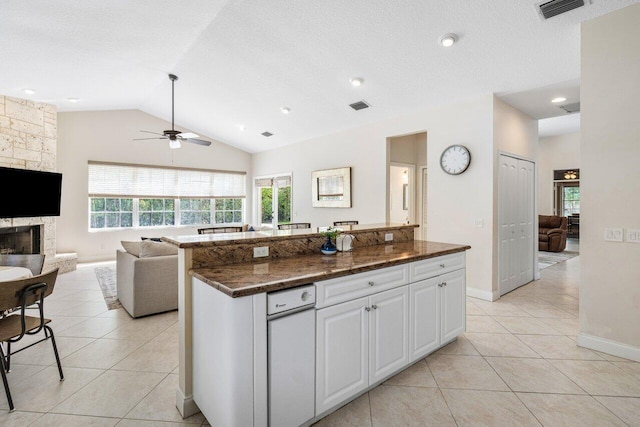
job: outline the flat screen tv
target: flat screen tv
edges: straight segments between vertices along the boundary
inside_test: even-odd
[[[0,167],[0,218],[34,217],[49,216],[60,216],[62,173],[38,171],[12,168]]]

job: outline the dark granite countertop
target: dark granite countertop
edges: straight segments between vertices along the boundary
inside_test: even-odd
[[[463,245],[416,240],[414,241],[384,245],[357,247],[351,252],[339,252],[334,255],[306,255],[226,265],[209,268],[192,269],[189,274],[216,289],[234,298],[295,287],[299,285],[402,264],[424,259],[460,252],[470,249],[469,245]]]
[[[163,241],[177,246],[180,248],[199,248],[215,246],[231,245],[240,243],[245,244],[250,244],[255,243],[262,244],[271,241],[280,241],[290,239],[298,239],[313,236],[317,236],[322,231],[327,229],[327,227],[315,227],[307,229],[279,230],[268,230],[248,232],[224,233],[213,234],[169,236],[162,237]],[[355,235],[368,232],[377,231],[388,231],[412,228],[417,228],[418,224],[384,223],[376,224],[342,225],[336,227],[347,233]]]

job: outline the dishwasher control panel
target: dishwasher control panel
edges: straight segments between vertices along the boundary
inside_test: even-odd
[[[312,285],[305,285],[290,289],[268,293],[267,296],[267,315],[271,315],[280,313],[302,307],[315,304],[316,298],[315,285],[311,284]]]

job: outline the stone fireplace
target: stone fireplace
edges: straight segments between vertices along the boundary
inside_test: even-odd
[[[57,118],[57,111],[54,105],[41,103],[0,95],[0,166],[14,168],[56,172]],[[58,267],[60,273],[75,270],[77,258],[76,253],[60,254],[56,253],[56,240],[55,217],[36,217],[32,218],[0,218],[0,253],[45,253],[45,270]]]
[[[42,253],[41,237],[43,225],[31,225],[27,226],[9,227],[0,228],[0,254],[38,254]]]

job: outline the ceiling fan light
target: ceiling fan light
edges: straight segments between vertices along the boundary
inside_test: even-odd
[[[181,148],[181,143],[180,141],[176,139],[177,140],[170,140],[169,143],[169,147],[172,149],[176,149]]]

